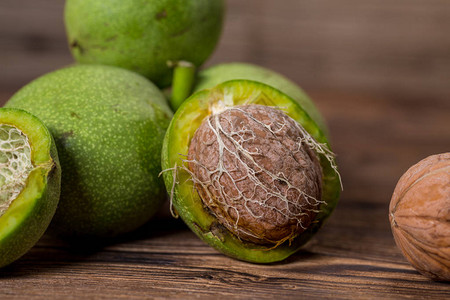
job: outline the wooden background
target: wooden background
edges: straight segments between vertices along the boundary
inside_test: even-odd
[[[448,97],[450,93],[448,86],[450,75],[450,2],[446,0],[297,0],[228,0],[228,14],[221,44],[207,65],[225,61],[244,61],[256,63],[279,71],[298,82],[307,90],[315,89],[352,90],[417,98],[422,97]],[[0,0],[0,89],[15,89],[41,74],[72,62],[66,45],[62,14],[64,0]]]
[[[166,206],[158,217],[136,233],[118,240],[100,249],[83,250],[46,236],[21,260],[0,271],[0,297],[75,298],[86,296],[93,298],[209,298],[255,298],[259,299],[312,297],[317,298],[450,298],[449,284],[433,282],[421,276],[406,262],[395,245],[390,231],[387,212],[391,194],[399,177],[410,166],[428,155],[450,151],[450,1],[446,0],[229,0],[227,17],[222,39],[217,50],[207,65],[229,61],[244,61],[259,64],[281,72],[300,84],[314,99],[328,121],[344,184],[344,191],[337,209],[321,232],[301,251],[284,262],[267,266],[254,265],[226,258],[202,243],[179,221],[169,217]],[[4,103],[18,88],[37,76],[72,62],[66,44],[62,18],[63,0],[0,0],[0,103]]]

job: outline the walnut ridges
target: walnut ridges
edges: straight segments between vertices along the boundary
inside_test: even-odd
[[[299,124],[278,109],[260,105],[247,105],[229,108],[204,120],[192,139],[189,149],[188,162],[196,188],[203,202],[211,211],[222,225],[242,239],[260,244],[278,244],[293,238],[305,230],[315,218],[321,201],[322,172],[318,158],[307,142],[309,136]]]
[[[392,197],[389,210],[389,216],[392,230],[396,243],[407,259],[419,272],[428,277],[437,280],[450,281],[450,152],[427,157],[409,169],[399,180]]]

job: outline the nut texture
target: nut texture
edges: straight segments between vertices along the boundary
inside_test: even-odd
[[[27,136],[16,127],[5,124],[0,124],[0,216],[2,216],[8,208],[13,200],[16,198],[25,186],[27,178],[33,168],[31,160],[31,148]]]
[[[389,210],[389,216],[392,230],[396,243],[407,259],[419,272],[428,277],[437,280],[450,281],[450,153],[433,155],[424,159],[409,169],[399,180],[392,197]]]
[[[212,115],[201,124],[191,141],[187,160],[192,179],[203,202],[222,225],[241,239],[260,244],[279,244],[287,240],[291,240],[307,229],[316,216],[321,200],[322,173],[318,159],[312,149],[311,138],[300,125],[280,110],[260,105],[248,105],[229,108],[217,114]]]

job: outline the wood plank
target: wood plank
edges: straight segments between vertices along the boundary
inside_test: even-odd
[[[135,298],[149,296],[156,297],[191,298],[202,297],[271,299],[275,297],[290,298],[311,296],[325,298],[347,298],[351,295],[357,298],[377,297],[381,298],[420,297],[443,299],[450,294],[450,286],[430,281],[413,270],[400,256],[392,240],[384,244],[379,243],[380,238],[389,234],[383,228],[370,230],[370,221],[360,228],[361,236],[357,234],[341,234],[352,222],[349,216],[369,213],[369,207],[343,206],[319,235],[302,251],[282,263],[265,266],[236,261],[221,255],[205,245],[180,223],[166,218],[156,220],[131,237],[108,246],[98,252],[85,253],[75,252],[65,244],[46,236],[33,250],[17,263],[3,270],[1,277],[1,291],[9,290],[12,295],[17,295],[43,298],[49,295],[57,297],[69,296],[76,297],[86,296],[104,298],[113,296],[117,298],[128,297]],[[343,225],[341,221],[347,217],[350,221]],[[165,228],[156,232],[155,228]]]
[[[307,1],[285,0],[281,2],[266,0],[229,0],[227,17],[222,39],[217,50],[207,65],[229,61],[245,61],[263,65],[283,73],[307,89],[329,89],[362,92],[372,92],[409,97],[422,96],[449,98],[448,81],[450,74],[450,40],[448,34],[450,27],[450,2],[443,0],[392,0],[388,3],[375,0],[360,1],[356,0],[325,0]],[[66,43],[62,15],[64,2],[47,0],[2,0],[0,7],[0,85],[3,89],[15,89],[41,74],[68,64],[72,62]]]
[[[450,125],[449,121],[450,101],[439,98],[410,98],[394,97],[388,98],[382,95],[368,94],[341,93],[334,91],[310,91],[311,95],[318,105],[329,124],[332,144],[336,153],[344,183],[344,194],[362,201],[375,203],[388,201],[400,176],[411,166],[427,156],[438,153],[448,152],[450,148]]]

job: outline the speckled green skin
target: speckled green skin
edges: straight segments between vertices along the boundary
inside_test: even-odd
[[[261,82],[271,86],[283,92],[298,102],[302,107],[318,125],[324,133],[328,132],[327,126],[321,114],[312,101],[299,86],[284,76],[271,70],[255,65],[244,63],[225,63],[216,65],[201,71],[198,75],[198,80],[194,89],[194,92],[204,89],[213,87],[225,81],[241,79],[251,80]]]
[[[162,140],[172,114],[161,92],[150,81],[135,73],[122,69],[106,66],[80,65],[66,68],[44,75],[24,87],[9,100],[6,106],[26,109],[40,118],[47,126],[55,138],[63,172],[60,204],[54,219],[52,229],[63,235],[76,236],[93,236],[108,237],[131,231],[143,224],[154,214],[164,199],[164,188],[159,177]]]
[[[0,108],[0,124],[7,124],[15,126],[28,136],[32,152],[32,162],[35,167],[28,177],[26,186],[19,195],[11,204],[9,208],[0,218],[0,267],[6,266],[19,258],[35,245],[49,225],[58,204],[60,192],[61,170],[54,141],[50,133],[45,126],[39,119],[25,111],[16,109]]]
[[[224,0],[219,0],[67,0],[65,8],[65,22],[69,45],[74,58],[81,63],[95,63],[118,66],[135,71],[145,76],[161,87],[166,87],[171,83],[172,71],[167,65],[167,61],[187,60],[199,66],[212,54],[220,36],[224,11]]]

